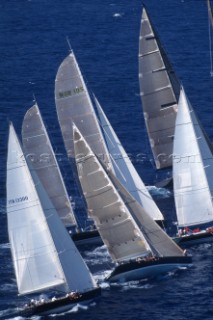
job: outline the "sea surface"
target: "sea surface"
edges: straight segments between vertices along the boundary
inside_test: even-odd
[[[172,232],[176,218],[172,190],[154,187],[155,181],[159,179],[159,174],[154,167],[144,123],[139,93],[138,72],[138,43],[142,5],[142,1],[136,0],[19,0],[0,0],[0,164],[0,319],[25,319],[14,315],[17,307],[26,302],[26,297],[18,297],[15,279],[9,247],[5,207],[6,195],[6,158],[9,121],[12,121],[20,138],[22,121],[25,113],[32,105],[35,98],[39,106],[49,133],[70,195],[83,225],[83,205],[74,183],[70,166],[67,160],[58,123],[54,99],[54,83],[57,70],[60,64],[69,52],[68,37],[89,89],[95,93],[111,123],[146,185],[150,187],[150,191],[166,218],[168,232]],[[86,307],[81,306],[71,309],[67,314],[51,315],[49,319],[108,320],[114,319],[136,320],[148,319],[155,320],[208,320],[213,319],[213,246],[209,243],[188,249],[193,256],[193,266],[188,269],[183,269],[151,281],[147,280],[111,286],[104,282],[105,275],[110,271],[112,264],[105,247],[91,248],[86,247],[81,250],[82,254],[95,277],[102,287],[102,297],[96,302]],[[209,32],[206,0],[143,0],[172,63],[199,118],[212,141],[213,139],[213,77],[210,77],[209,42]],[[31,319],[40,319],[38,316]]]

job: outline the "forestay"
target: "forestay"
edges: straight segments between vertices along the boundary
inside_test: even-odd
[[[213,221],[213,212],[212,199],[206,174],[207,172],[212,178],[212,157],[205,141],[205,139],[194,114],[194,112],[187,98],[183,89],[181,89],[180,97],[178,107],[178,112],[176,121],[174,145],[173,167],[174,191],[177,217],[179,226],[189,226],[206,223],[212,221]],[[210,163],[207,157],[211,158]]]
[[[167,167],[172,165],[173,140],[176,114],[177,110],[177,102],[179,95],[180,86],[172,67],[156,33],[147,14],[146,9],[143,7],[139,43],[139,75],[140,93],[148,135],[155,162],[157,169]]]
[[[125,205],[100,163],[83,137],[76,127],[74,127],[74,143],[76,160],[80,183],[88,206],[89,214],[94,220],[104,243],[105,243],[111,256],[114,261],[121,261],[145,255],[151,251],[149,246]]]
[[[37,104],[36,104],[30,108],[25,115],[22,126],[22,136],[23,148],[25,156],[27,160],[31,164],[30,169],[35,170],[47,193],[58,213],[61,219],[65,226],[69,227],[71,225],[77,225],[76,221],[67,192],[57,161],[41,115]]]
[[[9,237],[19,293],[25,294],[60,286],[60,290],[67,292],[71,290],[83,291],[87,289],[95,286],[92,276],[62,223],[47,194],[38,178],[33,171],[37,189],[36,189],[16,134],[12,125],[10,125],[10,129],[8,145],[7,174],[7,204],[8,226]],[[42,198],[40,203],[39,197]]]
[[[164,220],[163,216],[145,186],[142,180],[135,169],[131,161],[125,151],[121,143],[108,120],[97,99],[95,97],[95,100],[98,112],[101,125],[108,150],[110,155],[112,159],[112,163],[116,177],[119,179],[122,184],[126,186],[126,188],[134,198],[138,201],[151,217],[155,220]]]
[[[103,138],[101,132],[89,94],[73,52],[71,52],[63,61],[58,70],[55,83],[55,99],[58,118],[66,150],[69,158],[74,158],[73,134],[72,127],[72,123],[75,123],[86,139],[95,154],[99,157],[106,163],[110,162],[107,149]]]

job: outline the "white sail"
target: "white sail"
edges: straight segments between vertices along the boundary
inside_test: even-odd
[[[180,86],[178,81],[166,54],[161,44],[157,34],[152,25],[145,8],[143,8],[139,42],[139,76],[140,92],[146,125],[150,143],[157,169],[167,167],[172,165],[173,138],[177,108],[177,101],[179,96]]]
[[[131,161],[125,151],[121,143],[106,116],[97,99],[95,98],[97,108],[101,125],[109,153],[112,159],[112,163],[116,177],[119,179],[122,184],[126,186],[126,188],[130,193],[142,206],[150,216],[155,220],[164,220],[163,216],[145,186],[142,180],[135,169]]]
[[[72,225],[77,225],[76,221],[67,192],[55,155],[38,107],[36,103],[35,105],[30,108],[25,115],[22,126],[22,136],[23,148],[25,156],[28,162],[30,161],[32,170],[35,170],[39,178],[48,194],[49,197],[57,211],[64,225],[68,227]]]
[[[58,118],[65,146],[68,156],[70,159],[74,158],[74,151],[73,138],[72,123],[75,123],[86,139],[95,154],[99,157],[106,163],[110,162],[107,149],[98,123],[90,97],[79,67],[73,52],[71,52],[64,60],[61,64],[56,75],[55,88],[55,99]]]
[[[212,159],[209,167],[208,159],[203,160],[202,156],[202,152],[212,158],[212,156],[208,150],[202,131],[198,127],[198,123],[194,114],[194,112],[182,87],[178,107],[178,112],[176,121],[174,145],[173,160],[173,168],[174,190],[177,217],[179,226],[191,226],[205,223],[213,221],[213,211],[212,198],[206,174],[210,169],[212,172]],[[201,148],[200,144],[200,140],[205,143]]]
[[[191,106],[190,106],[192,110],[191,115],[191,117],[193,124],[196,136],[198,138],[197,141],[199,146],[200,152],[205,170],[207,180],[211,195],[213,198],[213,151],[213,147],[209,138],[203,128],[200,122],[196,116],[194,111]],[[190,105],[190,103],[188,100],[188,104]]]
[[[94,286],[94,281],[88,269],[74,244],[70,238],[50,200],[38,178],[36,176],[36,189],[14,129],[10,124],[8,147],[7,170],[7,202],[8,230],[11,249],[18,288],[20,294],[24,294],[43,290],[60,286],[61,290],[68,291],[72,290],[83,291]],[[40,203],[39,197],[42,198]],[[44,207],[41,206],[41,202]]]
[[[130,211],[132,216],[136,222],[143,234],[156,256],[166,257],[167,256],[171,257],[172,256],[183,256],[183,250],[179,247],[176,244],[161,228],[150,216],[141,206],[127,190],[120,182],[114,174],[110,171],[108,171],[110,178],[113,183]]]
[[[151,250],[143,235],[131,215],[124,202],[119,195],[100,163],[83,137],[76,127],[74,125],[74,145],[78,172],[81,185],[87,204],[89,214],[94,220],[97,228],[113,260],[118,261],[127,260],[138,256],[147,255]]]

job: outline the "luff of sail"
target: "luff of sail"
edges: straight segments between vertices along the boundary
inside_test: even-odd
[[[109,153],[112,159],[112,163],[114,170],[116,176],[120,181],[132,195],[142,206],[154,220],[164,220],[163,216],[159,209],[152,198],[145,186],[124,149],[116,134],[108,120],[96,97],[95,100],[98,112],[101,125]]]
[[[74,122],[85,137],[95,154],[99,157],[106,163],[110,163],[108,153],[94,110],[88,91],[74,54],[72,51],[64,60],[61,64],[56,75],[55,86],[55,99],[58,118],[66,150],[69,158],[74,159],[74,151],[73,138],[72,123]]]
[[[180,86],[172,67],[148,16],[146,9],[143,8],[139,41],[139,77],[140,93],[144,114],[145,122],[153,155],[157,169],[168,167],[172,165],[173,138],[177,108],[177,102],[179,95]]]
[[[176,121],[174,145],[173,162],[173,169],[174,191],[177,218],[179,227],[198,225],[213,221],[213,209],[211,192],[210,191],[207,176],[207,171],[212,178],[212,155],[209,154],[211,158],[211,164],[208,164],[208,157],[204,161],[202,157],[202,152],[205,151],[205,155],[207,155],[208,149],[204,137],[200,129],[192,108],[182,87],[178,107],[178,112]],[[201,148],[202,142],[206,144],[202,146],[202,151]]]
[[[104,243],[105,243],[111,256],[114,261],[122,261],[137,257],[138,256],[147,255],[151,250],[137,225],[132,218],[122,199],[120,197],[105,171],[78,129],[74,125],[74,143],[76,162],[80,181],[83,192],[86,199],[89,214],[94,220]]]
[[[47,193],[58,213],[62,221],[66,227],[77,224],[62,176],[45,126],[37,104],[36,104],[30,108],[25,115],[22,125],[22,140],[24,153],[26,158],[29,163],[29,160],[31,164],[30,168],[35,170]]]
[[[46,290],[52,287],[59,287],[63,291],[68,292],[72,290],[82,291],[95,287],[95,283],[86,265],[64,227],[43,186],[34,172],[34,181],[29,170],[21,146],[11,123],[10,128],[8,146],[7,171],[7,206],[8,228],[9,238],[19,293],[23,294]],[[36,179],[37,188],[35,188],[34,182]],[[42,199],[40,203],[40,196]]]

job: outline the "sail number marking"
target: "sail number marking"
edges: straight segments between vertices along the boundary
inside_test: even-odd
[[[26,201],[28,200],[28,196],[24,196],[17,198],[8,200],[9,205],[10,204],[13,204]]]
[[[64,92],[59,92],[59,98],[64,98],[78,94],[84,91],[84,89],[81,85],[81,87],[77,87],[71,90],[63,91]]]

